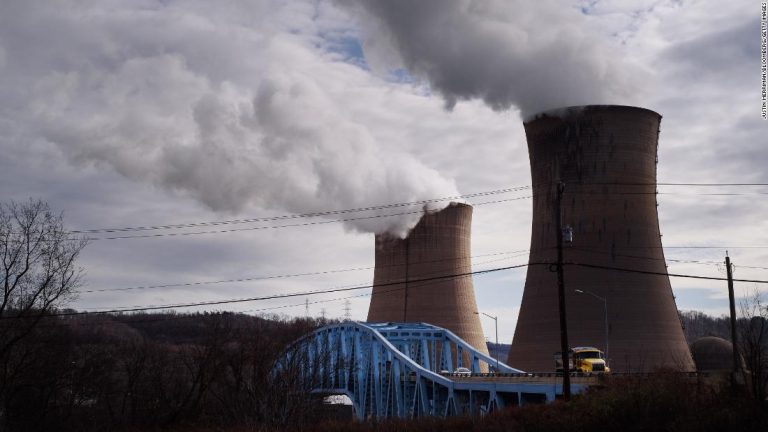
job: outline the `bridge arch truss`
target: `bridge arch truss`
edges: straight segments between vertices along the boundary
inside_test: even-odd
[[[322,327],[294,342],[277,363],[276,370],[294,368],[304,383],[304,387],[317,394],[349,396],[358,419],[395,417],[406,418],[425,416],[447,417],[452,415],[481,414],[510,405],[550,401],[563,392],[557,379],[544,380],[509,366],[477,350],[448,330],[425,323],[365,323],[349,321]],[[575,393],[587,387],[577,383],[572,387]]]

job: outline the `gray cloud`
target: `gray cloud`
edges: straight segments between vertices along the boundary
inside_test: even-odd
[[[95,164],[113,169],[122,175],[188,196],[217,211],[235,213],[250,206],[299,213],[358,207],[394,202],[408,202],[458,194],[455,184],[407,153],[379,145],[364,125],[349,120],[319,79],[306,71],[296,70],[297,65],[317,62],[317,54],[305,48],[306,39],[297,38],[269,21],[270,14],[262,7],[255,12],[259,29],[217,25],[221,17],[197,6],[182,10],[173,6],[112,10],[94,3],[76,11],[41,9],[16,3],[14,19],[3,19],[0,40],[15,61],[7,86],[0,91],[18,102],[9,116],[59,146],[70,161],[82,165]],[[418,221],[418,214],[403,217],[349,221],[347,227],[367,232],[389,231],[401,236]],[[49,30],[41,35],[29,29],[43,23]]]
[[[404,67],[416,76],[426,79],[432,88],[442,95],[448,108],[452,108],[459,100],[479,98],[495,110],[504,110],[514,106],[520,109],[524,117],[546,109],[574,105],[610,103],[628,104],[635,100],[639,88],[632,79],[642,75],[642,68],[620,60],[620,56],[594,34],[590,33],[587,21],[577,8],[564,7],[561,2],[547,1],[533,3],[522,1],[429,0],[415,2],[404,0],[382,1],[373,0],[349,1],[340,1],[359,18],[364,36],[366,53],[374,65],[385,65],[391,68]]]
[[[725,79],[732,81],[728,88],[731,92],[736,88],[743,90],[752,88],[755,72],[759,67],[759,57],[754,53],[759,53],[759,38],[755,37],[760,27],[759,19],[757,17],[725,28],[718,28],[709,33],[692,38],[686,41],[672,46],[661,54],[660,61],[668,65],[671,73],[676,74],[680,78],[691,78],[700,85],[720,83]]]

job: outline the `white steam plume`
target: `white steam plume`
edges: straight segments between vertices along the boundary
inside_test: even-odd
[[[359,19],[366,57],[374,69],[406,69],[413,75],[427,80],[432,88],[443,95],[447,109],[451,109],[457,101],[478,98],[495,110],[505,110],[515,105],[525,118],[542,110],[574,105],[614,103],[631,103],[639,89],[632,80],[643,72],[638,66],[619,60],[620,56],[596,35],[589,34],[589,22],[579,9],[555,0],[528,1],[521,0],[338,0]]]
[[[3,115],[26,126],[29,134],[57,144],[71,161],[110,167],[125,176],[189,196],[215,210],[233,213],[255,206],[282,211],[301,213],[421,200],[457,195],[456,185],[408,154],[394,151],[376,141],[365,127],[348,119],[345,109],[325,87],[322,76],[349,73],[355,67],[336,63],[313,47],[311,36],[295,34],[300,30],[272,27],[288,18],[273,15],[270,2],[244,2],[244,9],[222,14],[216,5],[198,4],[133,6],[133,1],[107,6],[94,2],[70,13],[67,8],[41,8],[18,2],[13,20],[0,18],[0,46],[11,61],[5,62],[7,77],[0,85],[0,94],[9,97]],[[350,221],[345,226],[357,230],[403,236],[420,219],[420,214]],[[299,11],[292,10],[287,17],[295,20]],[[302,8],[302,3],[289,2],[289,7]],[[395,214],[403,209],[382,212]]]

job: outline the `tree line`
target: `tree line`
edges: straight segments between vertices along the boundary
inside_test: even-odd
[[[134,429],[141,430],[199,424],[224,426],[231,425],[288,425],[309,420],[318,404],[309,394],[303,382],[291,379],[291,370],[274,373],[273,365],[289,343],[324,323],[313,319],[268,319],[224,312],[193,314],[148,314],[83,316],[45,319],[9,353],[0,359],[0,430],[71,430]]]

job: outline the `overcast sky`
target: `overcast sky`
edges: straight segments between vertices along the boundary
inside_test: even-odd
[[[768,124],[760,113],[760,1],[540,1],[402,1],[248,0],[223,2],[154,0],[2,1],[0,8],[0,195],[3,202],[39,197],[64,214],[67,226],[74,230],[157,226],[264,218],[424,200],[527,186],[530,177],[522,118],[541,110],[568,105],[604,103],[639,105],[662,114],[658,181],[669,183],[768,183]],[[90,234],[94,239],[81,256],[88,283],[73,307],[86,310],[241,298],[369,284],[372,279],[374,232],[406,233],[419,216],[369,217],[382,211],[157,230]],[[727,246],[740,278],[768,279],[768,261],[767,187],[705,188],[660,185],[659,216],[670,272],[723,277],[722,261]],[[466,199],[475,206],[471,246],[476,270],[526,263],[530,237],[530,191],[522,190]],[[513,335],[526,269],[475,276],[474,283],[480,311],[500,316],[500,338],[508,343]],[[349,297],[352,319],[366,319],[369,290],[219,306],[215,309],[303,315],[308,297],[310,314],[342,317]],[[672,278],[678,306],[719,315],[727,312],[726,283]],[[752,284],[736,284],[740,297],[757,288]],[[322,274],[262,280],[256,278],[318,272]],[[111,239],[107,237],[165,234],[150,238]],[[384,214],[414,211],[408,207],[385,210]],[[483,321],[487,336],[493,334],[492,320]],[[691,246],[718,246],[711,249],[679,248]]]

